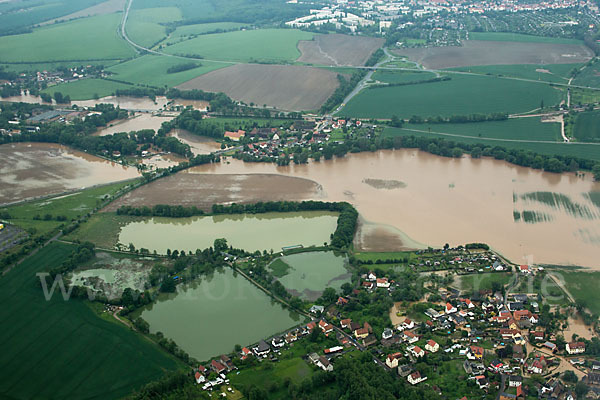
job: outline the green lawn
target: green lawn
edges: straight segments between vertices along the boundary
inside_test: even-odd
[[[2,368],[2,378],[0,382],[0,397],[15,399],[48,398],[73,398],[102,399],[121,398],[149,381],[160,378],[166,371],[178,368],[179,363],[146,339],[115,322],[109,322],[98,317],[86,303],[76,300],[64,301],[59,292],[46,302],[35,273],[60,265],[73,250],[74,246],[55,242],[40,251],[0,279],[0,317],[3,327],[0,331],[0,364]],[[44,371],[40,375],[34,371]]]
[[[187,36],[203,34],[220,30],[224,31],[238,29],[244,26],[244,24],[233,22],[219,22],[215,23],[198,24],[190,25],[184,25],[177,28],[170,36],[172,38],[185,37]]]
[[[156,86],[166,86],[173,87],[210,71],[227,66],[226,64],[201,61],[196,62],[202,65],[196,68],[176,73],[167,73],[168,68],[192,62],[171,57],[150,55],[146,55],[139,58],[116,65],[107,69],[114,74],[112,78],[137,84]]]
[[[301,40],[311,40],[314,34],[293,29],[259,29],[257,30],[237,31],[224,33],[204,35],[164,48],[164,51],[170,54],[190,54],[203,57],[209,60],[221,60],[245,62],[256,61],[281,62],[291,62],[301,56],[296,44]]]
[[[579,141],[586,142],[596,142],[600,141],[600,111],[594,111],[592,112],[585,112],[577,114],[575,122],[574,133],[575,138]]]
[[[131,47],[118,36],[117,30],[121,17],[119,13],[86,18],[35,29],[32,33],[0,37],[0,61],[15,62],[31,62],[75,60],[77,61],[92,60],[121,59],[131,57],[134,53]]]
[[[568,83],[570,72],[575,68],[580,67],[580,64],[563,64],[541,65],[521,64],[519,65],[506,65],[484,66],[473,66],[449,69],[452,70],[470,72],[485,75],[491,75],[513,77],[534,80],[561,83]]]
[[[595,314],[600,315],[600,303],[598,300],[598,287],[600,287],[600,272],[584,271],[577,271],[562,270],[554,272],[553,273],[564,278],[566,287],[570,294],[575,297],[576,302],[581,302]]]
[[[507,112],[511,113],[524,112],[538,108],[543,100],[545,106],[557,104],[563,97],[563,92],[544,84],[511,80],[493,77],[482,76],[452,75],[451,80],[447,81],[404,86],[377,88],[363,90],[360,94],[355,97],[341,110],[340,115],[363,118],[389,118],[394,115],[406,118],[416,115],[425,117],[430,116],[436,116],[463,115],[477,113]]]
[[[470,32],[469,37],[470,40],[504,41],[521,42],[549,43],[560,44],[583,44],[581,40],[565,38],[546,37],[504,32]]]
[[[159,7],[131,11],[126,26],[127,33],[131,40],[138,44],[147,47],[151,46],[158,42],[166,36],[166,28],[165,23],[178,21],[182,18],[180,9],[176,7]]]
[[[72,100],[86,100],[113,95],[116,90],[131,88],[132,86],[122,83],[101,79],[82,79],[77,81],[55,85],[43,90],[42,92],[52,94],[56,92],[60,92],[64,95],[69,95]]]
[[[477,274],[462,275],[456,279],[457,283],[460,283],[460,290],[468,292],[473,292],[481,290],[491,290],[494,283],[504,286],[508,283],[513,276],[511,273],[483,273]]]
[[[121,182],[90,189],[63,197],[41,200],[22,204],[4,208],[0,208],[0,211],[7,211],[11,216],[11,223],[26,229],[33,227],[37,229],[38,233],[44,233],[53,229],[64,223],[56,220],[49,221],[39,220],[33,220],[34,216],[38,215],[43,218],[46,214],[50,214],[54,218],[57,216],[65,216],[69,220],[85,215],[99,205],[104,198],[109,198],[125,186],[131,184],[131,182]]]

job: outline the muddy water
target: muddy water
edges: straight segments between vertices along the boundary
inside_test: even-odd
[[[71,103],[83,107],[93,107],[99,104],[112,104],[123,109],[131,110],[152,111],[156,111],[164,108],[167,103],[166,97],[156,97],[156,103],[147,97],[140,98],[136,97],[131,97],[123,96],[125,97],[108,96],[95,100],[80,100],[74,101]]]
[[[415,150],[398,150],[355,154],[339,159],[306,165],[279,167],[270,164],[246,163],[230,159],[220,164],[195,167],[190,173],[275,173],[311,179],[322,185],[325,198],[334,201],[349,201],[357,207],[363,219],[371,223],[384,225],[388,234],[395,229],[403,232],[414,242],[435,246],[463,244],[469,242],[486,242],[516,263],[525,261],[541,263],[572,264],[600,269],[600,204],[597,193],[589,196],[589,192],[600,192],[600,184],[592,182],[589,172],[584,180],[572,174],[552,174],[517,166],[491,159],[449,159],[435,156]],[[405,186],[394,189],[378,189],[362,181],[373,179],[404,182]],[[529,216],[532,211],[547,214],[549,218],[522,218],[515,220],[515,212]],[[371,242],[366,247],[378,245]]]
[[[0,97],[0,101],[7,102],[19,102],[31,104],[46,104],[44,105],[57,104],[53,99],[51,103],[42,101],[41,97],[31,95],[27,93],[23,93],[19,96]]]
[[[174,100],[173,101],[173,105],[176,106],[182,106],[184,107],[191,106],[196,110],[203,111],[207,111],[209,105],[209,101],[197,100],[176,99]]]
[[[113,122],[108,126],[96,132],[94,135],[100,136],[111,135],[115,133],[137,131],[145,129],[150,129],[157,131],[161,126],[163,122],[171,121],[174,117],[167,117],[157,116],[146,113],[136,113],[135,116],[127,119]]]
[[[188,144],[194,154],[208,154],[212,152],[216,151],[220,149],[220,144],[213,140],[209,138],[202,136],[195,135],[185,130],[176,129],[171,131],[169,135],[175,137],[184,143]]]
[[[28,198],[59,193],[69,190],[137,177],[139,174],[135,168],[125,167],[88,154],[70,149],[56,144],[36,143],[1,144],[0,149],[0,204],[22,200]]]

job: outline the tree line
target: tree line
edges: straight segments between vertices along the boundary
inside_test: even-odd
[[[363,78],[366,74],[366,70],[361,70],[354,72],[348,80],[344,75],[340,74],[336,75],[339,82],[339,86],[323,105],[321,108],[321,113],[326,113],[334,109],[337,105],[342,103],[344,101],[345,97],[349,95],[352,91]]]
[[[185,207],[180,205],[176,206],[166,205],[155,205],[151,207],[145,206],[137,207],[125,205],[117,209],[117,215],[142,216],[153,216],[162,217],[179,218],[195,216],[204,214],[204,212],[196,207],[197,206]]]
[[[448,81],[451,80],[451,76],[439,76],[441,77],[436,77],[428,79],[404,82],[386,83],[377,84],[369,85],[368,88],[371,89],[375,89],[393,87],[402,86],[415,85],[429,83]]]

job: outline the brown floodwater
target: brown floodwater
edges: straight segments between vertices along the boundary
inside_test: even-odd
[[[123,109],[145,111],[156,111],[164,108],[167,103],[167,97],[156,97],[156,103],[146,96],[142,98],[125,96],[121,97],[112,96],[108,96],[99,99],[89,100],[73,100],[70,105],[66,105],[64,106],[76,105],[83,107],[94,107],[99,104],[112,104]],[[31,95],[27,93],[24,93],[19,96],[15,96],[0,98],[1,101],[8,102],[20,102],[34,104],[51,104],[42,101],[41,97]],[[53,99],[52,104],[56,104]]]
[[[414,150],[397,150],[355,154],[338,159],[309,164],[284,167],[261,163],[245,163],[232,159],[217,164],[194,167],[191,173],[230,174],[274,173],[310,179],[321,185],[320,195],[331,201],[347,201],[353,203],[369,226],[361,240],[364,247],[384,250],[381,242],[389,242],[389,251],[415,244],[436,246],[464,244],[470,242],[484,242],[516,263],[528,262],[578,265],[600,269],[600,198],[600,183],[594,183],[589,173],[584,178],[571,174],[553,174],[513,165],[493,159],[449,159]],[[366,183],[374,180],[403,182],[394,189]]]
[[[217,142],[207,137],[193,134],[186,130],[175,129],[170,132],[169,135],[175,137],[184,143],[188,144],[195,155],[200,154],[207,154],[211,153],[220,149],[220,143]]]
[[[108,126],[97,131],[94,135],[100,136],[111,135],[115,133],[137,131],[145,129],[151,129],[156,132],[161,126],[163,122],[171,121],[174,117],[166,117],[154,115],[147,113],[136,113],[134,117],[131,117],[124,120],[115,121]]]
[[[17,143],[0,145],[0,204],[8,203],[35,197],[61,193],[70,190],[132,178],[139,176],[137,169],[120,165],[86,153],[70,149],[56,144],[38,143]]]
[[[57,104],[53,99],[51,103],[42,101],[41,97],[31,95],[28,93],[23,93],[19,96],[0,97],[0,101],[7,102],[19,102],[31,104],[46,104],[44,105]]]
[[[209,101],[199,100],[198,100],[176,99],[172,100],[173,106],[181,106],[185,107],[192,106],[193,109],[201,111],[207,111],[209,105]]]

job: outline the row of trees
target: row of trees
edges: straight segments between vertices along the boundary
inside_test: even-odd
[[[137,207],[125,205],[117,208],[117,215],[142,216],[156,216],[163,217],[180,218],[201,215],[205,213],[196,207],[197,206],[185,207],[180,205],[176,206],[166,205],[155,205],[152,207],[145,206]]]
[[[445,117],[443,116],[436,116],[424,117],[413,115],[408,122],[412,124],[422,124],[427,123],[431,124],[448,123],[465,123],[478,122],[501,121],[509,119],[508,113],[494,113],[490,114],[481,114],[459,115],[453,115]]]
[[[363,78],[366,74],[366,70],[361,70],[354,72],[348,80],[344,75],[338,74],[337,78],[339,82],[339,86],[323,105],[321,108],[321,113],[326,113],[334,109],[338,105],[344,101],[345,97],[349,95]]]

